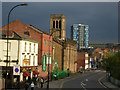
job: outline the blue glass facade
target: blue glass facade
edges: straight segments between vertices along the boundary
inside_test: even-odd
[[[71,34],[72,40],[77,41],[77,49],[80,50],[82,48],[88,48],[88,43],[89,39],[88,41],[89,34],[88,27],[89,29],[88,25],[78,24],[73,24],[71,27],[71,31],[72,33]]]

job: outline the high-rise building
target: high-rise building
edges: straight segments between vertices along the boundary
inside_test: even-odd
[[[85,49],[88,48],[88,38],[89,34],[87,33],[89,33],[88,29],[88,25],[78,24],[73,24],[71,27],[71,39],[75,41],[77,41],[77,50]]]
[[[54,33],[53,34],[53,36],[52,34],[53,38],[62,39],[60,40],[65,40],[65,16],[60,14],[61,15],[56,14],[52,14],[50,17],[50,34]]]

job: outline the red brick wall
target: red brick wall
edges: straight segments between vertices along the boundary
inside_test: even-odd
[[[11,31],[15,31],[19,33],[24,34],[24,31],[30,31],[30,36],[34,39],[39,41],[38,46],[38,64],[41,65],[42,64],[41,60],[42,62],[41,57],[41,42],[42,38],[41,40],[42,36],[41,38],[42,35],[31,28],[28,27],[31,25],[26,25],[23,23],[17,20],[14,21],[9,24],[9,30]],[[7,29],[8,25],[7,25],[3,27],[2,26],[2,30],[7,30],[8,28]]]
[[[49,39],[49,35],[47,34],[42,33],[44,34],[42,34],[38,32],[31,28],[30,29],[30,25],[26,25],[23,23],[17,20],[14,21],[9,24],[9,31],[10,30],[11,31],[15,31],[19,33],[24,34],[25,31],[29,31],[30,33],[30,37],[31,37],[36,40],[39,41],[38,46],[38,64],[41,65],[43,64],[43,57],[42,56],[45,52],[46,55],[49,54],[49,46],[47,46],[47,41],[49,41],[53,42],[52,41],[52,37],[51,36],[50,40]],[[7,30],[7,26],[8,26],[7,24],[6,26],[2,27],[2,30]],[[50,51],[51,57],[52,55],[52,45],[51,43]],[[44,38],[46,41],[46,46],[44,46]],[[35,26],[34,28],[36,28]]]
[[[84,69],[85,67],[85,53],[83,52],[77,52],[77,71],[81,65]]]

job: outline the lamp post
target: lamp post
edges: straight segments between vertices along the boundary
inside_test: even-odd
[[[49,55],[48,68],[48,80],[47,85],[47,89],[49,89],[49,67],[50,55],[50,42],[49,44]],[[61,31],[59,29],[55,31],[52,31],[49,37],[49,41],[50,39],[50,38],[53,34],[54,32],[59,31]],[[51,60],[52,60],[52,59],[51,58]]]
[[[19,4],[15,6],[9,11],[8,16],[8,23],[7,36],[7,54],[6,67],[6,73],[5,86],[5,90],[7,90],[7,85],[6,87],[7,82],[6,84],[7,79],[6,81],[8,73],[7,71],[8,61],[8,49],[9,37],[9,20],[11,12],[17,7],[20,6],[27,6],[29,4]],[[9,66],[10,64],[10,58],[9,60]]]

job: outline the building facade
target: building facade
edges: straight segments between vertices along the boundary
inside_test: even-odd
[[[51,61],[52,57],[52,35],[50,38],[50,35],[39,29],[32,25],[27,25],[17,20],[14,21],[9,24],[9,29],[10,31],[13,30],[16,32],[21,33],[19,34],[24,34],[38,41],[39,41],[38,44],[38,65],[41,67],[39,67],[41,72],[39,72],[42,77],[43,75],[44,72],[46,77],[47,70],[48,68],[47,69],[48,63],[48,59],[50,63],[52,60]],[[7,25],[1,28],[3,29],[0,30],[5,30],[3,31],[7,30]],[[48,56],[50,56],[50,57],[49,59]],[[51,45],[50,47],[48,46]],[[44,55],[45,57],[43,57]],[[43,59],[45,58],[45,60]],[[51,63],[50,66],[51,67]],[[51,68],[50,69],[51,72]],[[50,52],[50,55],[49,54]]]
[[[63,52],[64,54],[63,49],[63,43],[61,41],[54,39],[53,40],[53,59],[52,63],[53,61],[52,66],[53,71],[54,70],[58,69],[60,71],[64,70],[63,69]]]
[[[85,52],[77,52],[77,70],[78,72],[81,66],[82,66],[85,71]]]
[[[6,31],[2,31],[2,38],[0,39],[0,43],[2,47],[1,46],[2,51],[0,55],[1,59],[0,66],[2,66],[2,74],[5,75],[6,63],[7,65],[7,69],[9,73],[11,82],[16,82],[16,80],[19,81],[29,80],[38,75],[37,69],[38,65],[38,41],[35,40],[28,36],[14,32],[15,31],[10,31],[9,34],[8,51],[8,64],[7,61],[7,50],[6,52],[7,48],[6,49],[7,45],[7,33]],[[17,64],[20,65],[20,75],[18,79],[18,77],[14,77],[12,72],[13,70],[13,66]]]
[[[65,70],[69,69],[71,73],[75,73],[77,70],[77,42],[69,39],[68,38],[64,44],[64,60],[63,64],[64,66],[63,65],[64,69]]]
[[[64,70],[65,70],[69,69],[71,73],[72,73],[76,72],[77,68],[77,42],[69,39],[65,39],[65,17],[64,15],[52,14],[50,18],[50,33],[53,37],[53,62],[54,62],[53,69],[54,71],[54,67],[57,66],[58,66],[59,71]]]
[[[88,48],[88,36],[89,38],[88,32],[89,34],[88,29],[88,25],[78,24],[73,24],[71,27],[71,39],[75,41],[77,41],[77,49],[78,51],[83,48]]]

